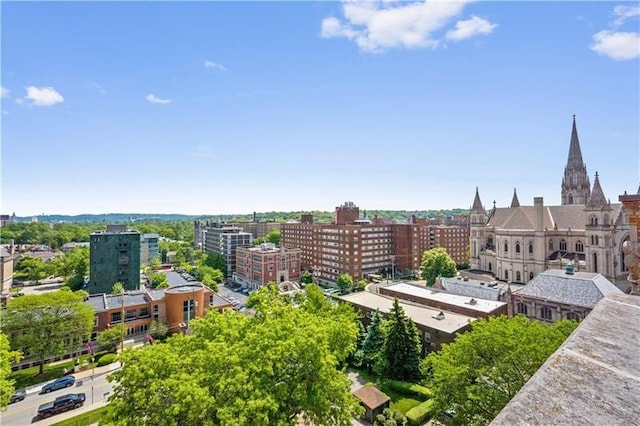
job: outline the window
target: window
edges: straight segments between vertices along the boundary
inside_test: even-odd
[[[488,271],[490,271],[491,273],[492,269],[492,264],[490,261],[488,264]]]
[[[529,280],[532,280],[534,276],[534,274],[535,273],[531,272],[529,274]]]
[[[552,312],[550,308],[546,307],[542,307],[540,310],[540,317],[543,319],[547,320],[551,320],[552,318]]]
[[[141,308],[139,312],[139,317],[141,318],[145,318],[150,316],[149,313],[149,308],[147,307],[143,308]]]
[[[516,254],[519,254],[521,250],[520,249],[520,242],[518,241],[516,241],[515,246],[515,250]]]
[[[565,240],[563,239],[561,239],[559,245],[559,249],[562,251],[566,251],[567,245]]]
[[[153,318],[154,320],[158,320],[159,318],[159,312],[158,314],[159,309],[158,305],[153,305]]]
[[[505,253],[508,252],[508,243],[506,240],[504,243],[504,251]]]
[[[554,247],[553,242],[553,240],[549,240],[548,245],[548,247],[549,251],[553,251]]]
[[[136,317],[136,310],[127,310],[125,313],[125,321],[129,321],[135,319]]]
[[[113,324],[121,322],[122,318],[121,316],[121,312],[112,312],[111,315],[111,324]]]
[[[573,194],[569,193],[568,196],[568,204],[574,204]]]
[[[577,241],[575,245],[575,251],[581,253],[579,252],[584,252],[584,246],[582,241]]]
[[[576,313],[572,312],[570,312],[566,314],[566,319],[570,320],[579,321],[580,321],[580,315]]]
[[[517,303],[516,309],[517,307],[517,313],[525,315],[528,315],[528,308],[526,304],[522,303]]]
[[[520,271],[516,271],[516,282],[521,282],[521,275]]]
[[[507,280],[509,279],[509,275],[507,270],[505,270],[504,273],[504,279]]]
[[[598,271],[598,258],[597,253],[593,253],[592,257],[593,261],[593,263],[592,268],[593,272],[597,273]]]
[[[533,254],[533,243],[531,242],[529,242],[528,247],[528,252],[529,254]]]
[[[195,301],[190,299],[189,300],[185,300],[183,303],[183,322],[187,322],[191,319],[195,319]]]

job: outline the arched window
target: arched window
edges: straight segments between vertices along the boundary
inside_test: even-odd
[[[505,253],[508,252],[508,243],[506,240],[504,243],[504,251]]]
[[[593,253],[592,256],[592,261],[593,263],[592,268],[593,272],[598,272],[598,258],[597,253]]]
[[[592,216],[590,220],[590,224],[596,226],[594,225],[598,225],[598,218],[596,216]]]
[[[520,242],[518,241],[516,241],[515,246],[515,250],[516,254],[519,254],[521,250],[520,249]]]
[[[603,224],[605,225],[609,225],[609,216],[608,214],[604,214],[603,219]]]
[[[516,271],[516,282],[521,282],[521,275],[520,271]]]
[[[542,307],[540,310],[540,317],[543,319],[548,320],[552,320],[552,311],[550,308],[546,307]]]
[[[554,246],[553,244],[553,240],[549,240],[548,245],[548,247],[549,251],[553,251]]]
[[[574,202],[573,194],[571,193],[569,193],[568,196],[568,204],[573,204]]]
[[[522,303],[517,303],[516,310],[517,308],[517,313],[525,315],[528,315],[528,309],[526,304]]]
[[[563,239],[561,239],[559,245],[559,249],[562,251],[566,251],[567,245],[565,240]]]
[[[529,272],[529,280],[532,280],[534,276],[534,273],[533,272]]]
[[[504,272],[504,279],[507,280],[508,280],[509,276],[508,272],[506,269]]]
[[[533,254],[533,243],[531,242],[529,242],[528,247],[528,252],[529,254]]]
[[[492,264],[490,261],[488,264],[488,271],[492,271]]]
[[[576,242],[575,247],[575,251],[579,253],[584,252],[584,246],[583,242],[579,240],[579,241]]]

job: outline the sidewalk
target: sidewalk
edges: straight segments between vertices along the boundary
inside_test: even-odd
[[[103,400],[95,403],[92,405],[85,405],[79,409],[71,410],[49,418],[41,420],[37,422],[38,426],[49,426],[54,424],[79,415],[99,408],[107,405],[108,401]]]

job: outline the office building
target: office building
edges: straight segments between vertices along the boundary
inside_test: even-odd
[[[140,281],[140,235],[138,231],[127,229],[125,225],[107,225],[107,230],[94,232],[90,236],[90,277],[86,289],[90,294],[105,293],[111,293],[114,284],[119,281],[127,291],[138,290]]]

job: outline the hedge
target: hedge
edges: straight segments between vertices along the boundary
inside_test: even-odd
[[[424,424],[433,414],[435,404],[435,400],[429,400],[414,407],[407,411],[405,415],[407,419],[410,426],[419,426]]]
[[[433,392],[429,389],[420,385],[408,382],[392,380],[388,380],[384,383],[391,389],[404,394],[417,396],[422,399],[428,399],[433,396]]]
[[[117,356],[118,355],[110,353],[112,354],[107,354],[102,356],[99,360],[97,364],[98,367],[104,366],[112,363],[116,361],[117,360]]]

